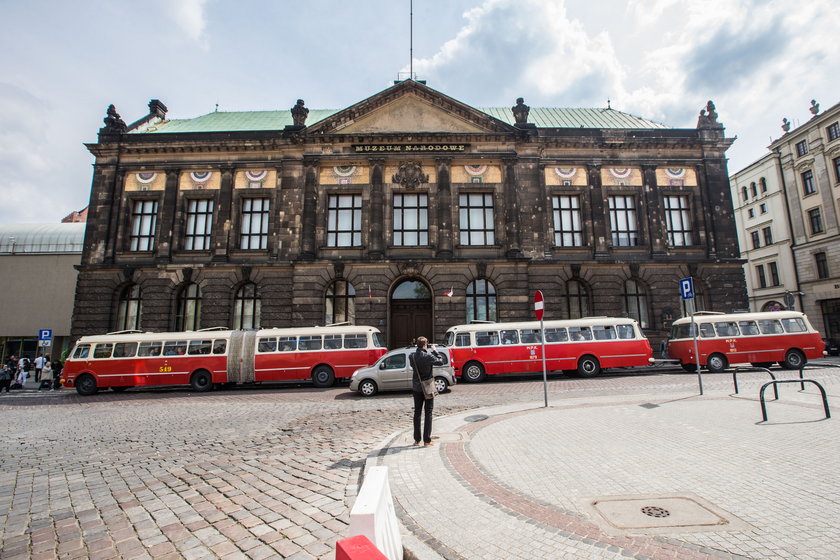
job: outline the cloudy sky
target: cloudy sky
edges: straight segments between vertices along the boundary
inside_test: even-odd
[[[169,118],[190,118],[214,111],[287,110],[301,97],[310,109],[341,109],[388,87],[409,68],[409,0],[145,0],[0,0],[0,196],[0,221],[5,222],[54,222],[88,204],[93,158],[82,144],[92,142],[111,102],[127,123],[146,115],[148,100],[158,98],[169,107]],[[510,107],[520,95],[530,106],[577,107],[611,107],[677,127],[694,127],[699,110],[712,98],[729,137],[739,137],[729,152],[731,174],[762,156],[771,140],[780,137],[783,116],[798,124],[808,120],[811,98],[825,109],[840,101],[840,12],[836,0],[782,1],[740,0],[414,0],[414,72],[432,87],[469,105]]]

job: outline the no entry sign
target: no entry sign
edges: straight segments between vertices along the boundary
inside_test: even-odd
[[[534,297],[534,307],[536,319],[540,321],[543,319],[544,303],[542,291],[537,290]]]

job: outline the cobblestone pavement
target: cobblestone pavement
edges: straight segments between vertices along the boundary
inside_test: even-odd
[[[397,392],[363,400],[343,387],[316,389],[305,386],[192,393],[186,390],[133,390],[122,393],[104,392],[86,399],[66,390],[54,393],[19,392],[0,396],[0,558],[334,558],[334,541],[346,537],[350,510],[368,453],[411,428],[411,395]],[[478,385],[459,385],[436,401],[437,430],[458,431],[467,412],[483,407],[514,406],[511,419],[483,426],[470,443],[439,445],[424,457],[438,458],[440,483],[453,491],[439,494],[428,505],[435,513],[467,491],[472,497],[483,477],[519,498],[539,486],[510,470],[533,451],[520,447],[510,450],[509,460],[485,463],[494,453],[479,445],[486,433],[494,441],[491,425],[504,432],[508,421],[530,421],[515,415],[527,403],[542,402],[543,381],[530,378],[501,380]],[[572,398],[603,399],[619,396],[696,391],[696,376],[673,372],[619,373],[591,379],[552,377],[548,385],[553,414],[560,403]],[[405,523],[428,541],[430,527],[415,525],[417,480],[409,476],[426,461],[393,466],[392,487]],[[489,494],[481,497],[475,523],[449,525],[469,530],[482,519],[495,523],[500,511],[504,528],[512,519]],[[497,541],[454,553],[454,557],[507,558],[504,532],[496,532]],[[559,482],[528,498],[539,505],[559,503],[561,515],[569,510]],[[581,552],[572,532],[560,547],[530,557],[558,558]],[[706,390],[732,390],[730,375],[704,376]],[[557,417],[548,424],[566,424],[562,438],[569,437],[580,418]],[[438,550],[421,546],[416,554],[449,557],[447,545],[438,541]],[[697,433],[695,443],[708,446],[715,435]],[[522,521],[532,531],[546,531],[540,521]],[[811,528],[814,541],[835,535]],[[815,489],[823,494],[837,493],[830,484]],[[533,436],[548,439],[557,436],[550,430]],[[469,463],[480,465],[477,474],[466,471]],[[601,549],[607,558],[617,555],[608,548]],[[575,414],[586,416],[586,408],[575,407]],[[407,462],[410,453],[393,455]],[[604,420],[598,426],[608,431],[610,423]],[[755,386],[742,381],[742,391]],[[835,385],[829,398],[838,399]],[[465,521],[474,512],[463,511]],[[804,458],[802,468],[813,466]]]

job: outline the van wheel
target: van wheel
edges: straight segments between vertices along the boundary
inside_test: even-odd
[[[803,353],[797,349],[791,349],[786,354],[784,361],[779,362],[779,365],[786,369],[796,370],[803,366],[807,361]]]
[[[205,392],[211,390],[213,385],[211,374],[205,370],[198,370],[191,376],[190,383],[192,389],[197,392]]]
[[[434,379],[435,388],[438,393],[442,393],[447,390],[448,384],[445,378],[439,376]]]
[[[581,357],[578,363],[577,374],[581,377],[592,377],[597,375],[600,373],[601,369],[599,362],[594,356],[586,355]]]
[[[96,394],[98,390],[95,378],[89,374],[84,374],[75,380],[75,387],[78,394],[85,396]]]
[[[315,368],[312,374],[312,379],[315,386],[321,388],[331,387],[335,382],[335,377],[331,368],[323,365]]]
[[[462,371],[462,378],[467,382],[471,383],[484,381],[486,375],[483,367],[479,362],[471,361],[465,365]]]
[[[728,366],[728,362],[725,356],[718,353],[710,355],[707,361],[707,367],[710,372],[714,373],[718,373],[724,371]]]
[[[367,379],[360,383],[358,391],[362,396],[366,397],[370,397],[376,395],[378,391],[378,388],[376,384],[373,380]]]

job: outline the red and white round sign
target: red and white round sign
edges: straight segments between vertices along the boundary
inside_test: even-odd
[[[543,293],[539,290],[537,290],[534,297],[534,308],[537,321],[538,320],[542,320],[543,316],[544,306]]]

